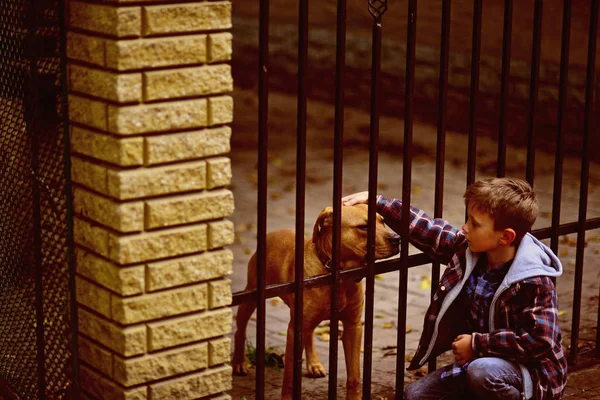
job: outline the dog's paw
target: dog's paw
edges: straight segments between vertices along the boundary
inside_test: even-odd
[[[233,374],[237,376],[244,376],[248,375],[248,370],[247,366],[245,362],[241,363],[237,363],[233,364]]]
[[[323,366],[320,362],[316,362],[307,366],[308,374],[310,377],[315,378],[325,377],[326,376],[326,372],[324,367]]]

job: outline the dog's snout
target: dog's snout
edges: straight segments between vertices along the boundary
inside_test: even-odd
[[[400,243],[401,237],[399,235],[395,234],[390,236],[390,241],[394,246],[398,246]]]

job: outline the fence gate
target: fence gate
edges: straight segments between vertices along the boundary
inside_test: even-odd
[[[302,326],[303,292],[313,287],[331,285],[331,338],[337,338],[338,314],[336,298],[341,280],[365,278],[366,293],[364,337],[364,361],[362,365],[363,400],[371,398],[374,288],[374,275],[399,270],[399,291],[397,327],[396,399],[403,398],[404,374],[404,358],[406,341],[407,269],[432,262],[423,252],[408,256],[408,241],[402,241],[399,259],[374,263],[374,221],[378,174],[379,122],[383,102],[382,89],[382,28],[386,22],[386,10],[393,7],[405,7],[407,24],[404,88],[398,81],[399,91],[403,97],[403,108],[396,113],[404,118],[402,162],[402,200],[404,204],[411,204],[411,171],[413,159],[413,129],[415,101],[416,28],[418,23],[417,4],[426,4],[415,0],[397,2],[382,0],[364,0],[364,5],[374,19],[372,25],[369,172],[369,233],[367,266],[339,271],[340,227],[345,86],[352,84],[346,78],[346,0],[337,1],[335,96],[334,178],[333,203],[334,214],[331,274],[303,279],[303,256],[306,167],[307,94],[309,50],[308,20],[309,0],[299,0],[298,19],[298,36],[296,214],[295,281],[282,284],[266,285],[267,171],[269,76],[271,62],[269,55],[270,0],[260,0],[258,91],[259,109],[257,261],[257,289],[237,292],[233,297],[233,305],[257,301],[256,343],[256,397],[263,398],[265,391],[265,299],[294,292],[295,298],[294,326]],[[584,351],[579,349],[584,247],[586,232],[600,228],[600,218],[587,216],[587,207],[591,151],[589,144],[598,131],[593,123],[597,41],[600,1],[594,0],[584,2],[589,8],[588,38],[584,96],[580,188],[578,219],[562,224],[560,217],[563,183],[563,162],[567,131],[567,95],[569,79],[569,55],[573,5],[571,0],[562,2],[562,21],[557,119],[555,130],[555,158],[551,225],[531,232],[539,239],[550,239],[550,247],[557,254],[559,237],[577,233],[576,259],[574,263],[573,312],[570,343],[563,342],[571,368],[588,360],[600,358],[600,330],[596,329],[595,348]],[[444,0],[442,4],[437,111],[437,125],[434,217],[442,217],[450,44],[451,0]],[[465,187],[476,180],[478,104],[482,97],[479,88],[482,34],[482,12],[487,3],[482,0],[473,0],[471,62],[468,119],[468,155]],[[528,94],[526,180],[534,184],[535,142],[541,135],[535,124],[535,106],[539,103],[541,30],[543,0],[536,0],[533,4],[533,26],[531,69]],[[513,0],[504,0],[504,12],[499,112],[495,176],[506,176],[508,110],[511,57],[511,44]],[[302,330],[294,330],[293,398],[300,399],[302,395]],[[337,365],[338,345],[335,339],[330,341],[329,352],[328,399],[335,399],[337,395]],[[406,237],[409,231],[408,207],[403,207],[401,235]],[[441,265],[434,263],[432,269],[432,296],[436,289]],[[429,369],[437,367],[433,361]]]
[[[75,318],[73,288],[70,189],[67,164],[68,160],[66,124],[64,34],[63,13],[64,5],[61,0],[3,0],[0,9],[0,250],[0,385],[3,395],[24,399],[69,399],[76,389]]]

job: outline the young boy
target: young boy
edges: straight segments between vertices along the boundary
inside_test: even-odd
[[[521,179],[496,178],[479,181],[469,186],[464,195],[468,216],[466,224],[459,231],[442,219],[432,219],[416,208],[410,207],[409,242],[447,266],[426,315],[420,343],[409,369],[417,369],[443,352],[452,349],[456,362],[433,372],[408,386],[405,393],[407,399],[459,399],[475,397],[479,399],[560,399],[565,388],[567,365],[561,342],[561,333],[558,323],[557,298],[552,278],[562,275],[562,265],[552,251],[529,233],[538,213],[537,199],[530,185]],[[377,211],[391,228],[399,233],[401,224],[402,201],[377,196]],[[345,206],[367,202],[368,192],[361,192],[342,198]]]

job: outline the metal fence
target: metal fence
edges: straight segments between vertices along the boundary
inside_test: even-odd
[[[302,326],[303,290],[326,285],[331,286],[331,337],[337,337],[338,313],[336,299],[341,280],[366,278],[366,297],[363,376],[363,398],[370,399],[372,360],[374,275],[399,270],[399,288],[397,354],[404,354],[407,299],[407,269],[432,262],[425,254],[408,255],[408,241],[402,241],[399,260],[374,263],[374,224],[379,138],[380,84],[382,28],[387,8],[399,6],[386,0],[365,0],[365,8],[373,16],[369,183],[369,234],[367,267],[341,271],[339,258],[342,184],[344,89],[347,83],[345,79],[346,0],[337,0],[337,32],[333,207],[334,213],[332,274],[303,279],[303,256],[306,161],[306,79],[308,44],[308,0],[299,0],[299,12],[297,140],[295,282],[266,286],[265,264],[266,258],[267,175],[269,64],[269,29],[270,0],[260,0],[259,71],[259,135],[258,208],[257,289],[234,293],[233,305],[257,301],[256,398],[264,398],[265,360],[265,302],[267,298],[293,293],[295,298],[294,326]],[[583,261],[586,231],[600,228],[600,218],[587,218],[587,208],[591,136],[599,131],[592,128],[595,80],[595,64],[599,0],[591,0],[585,102],[585,117],[581,165],[579,216],[576,221],[561,224],[560,220],[567,92],[572,4],[570,0],[564,0],[558,112],[551,226],[532,232],[539,239],[550,239],[550,246],[556,254],[560,235],[577,233],[577,245],[571,342],[568,358],[572,366],[590,358],[600,358],[600,328],[597,332],[595,349],[584,353],[578,348],[581,307]],[[434,217],[442,217],[444,174],[451,0],[443,0],[440,49]],[[417,15],[417,0],[408,0],[408,21],[404,110],[404,133],[402,191],[402,202],[408,205],[411,200],[411,169],[413,154],[413,106],[415,78],[415,58]],[[473,0],[471,79],[468,139],[468,167],[465,187],[475,181],[477,149],[477,115],[483,0]],[[505,176],[508,96],[510,71],[513,0],[505,0],[503,34],[500,109],[496,176]],[[534,124],[539,84],[541,29],[543,0],[535,0],[530,83],[526,179],[533,185],[534,179],[536,129]],[[300,399],[302,391],[302,331],[297,328],[294,332],[294,398]],[[329,399],[336,399],[338,340],[330,340]],[[404,359],[398,356],[396,368],[396,398],[402,398]],[[434,263],[432,273],[432,296],[440,275],[440,265]],[[408,233],[408,207],[403,207],[402,234]]]
[[[65,51],[63,13],[64,5],[61,0],[5,0],[0,8],[0,322],[0,384],[3,394],[23,399],[71,399],[77,391],[76,327],[73,290],[72,237],[70,186],[68,178],[68,139],[66,105]]]

